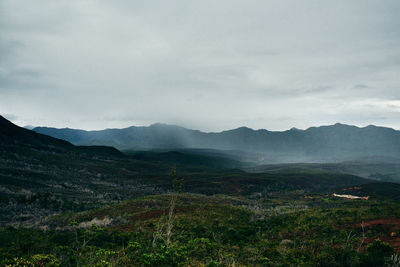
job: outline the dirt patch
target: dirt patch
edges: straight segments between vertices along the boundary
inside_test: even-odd
[[[352,191],[361,190],[362,188],[363,187],[354,186],[356,187],[342,188],[341,191]]]
[[[337,197],[341,198],[352,199],[352,200],[356,199],[369,200],[370,197],[368,196],[363,197],[352,195],[347,195],[349,194],[343,195],[342,195],[334,193],[334,194],[331,195]]]
[[[363,221],[364,227],[369,227],[380,226],[394,230],[400,230],[400,219],[396,218],[389,218],[385,219],[378,219]],[[360,227],[361,226],[361,222],[357,225]]]
[[[130,221],[142,221],[160,217],[163,215],[167,215],[169,211],[169,209],[163,209],[161,210],[154,210],[141,213],[137,214],[134,215],[129,218]],[[180,213],[191,212],[195,210],[197,208],[193,207],[179,207],[174,210],[174,212],[175,214]]]
[[[118,229],[123,232],[131,232],[136,231],[136,227],[137,228],[135,224],[126,224],[119,226],[115,229]]]
[[[242,191],[242,189],[238,186],[234,184],[231,184],[232,188],[237,192],[235,193],[241,193]]]
[[[89,212],[83,215],[81,215],[79,219],[83,221],[88,220],[92,218],[104,219],[108,216],[114,217],[119,214],[126,214],[139,212],[147,203],[142,203],[138,204],[134,203],[134,204],[130,203],[129,204],[125,204],[121,206],[119,206],[115,209],[102,209]]]
[[[380,228],[383,232],[378,237],[374,238],[366,238],[364,243],[366,244],[362,247],[365,249],[367,245],[374,242],[378,238],[384,242],[389,243],[396,251],[400,251],[400,219],[396,218],[389,218],[385,219],[378,219],[363,221],[365,231],[371,230],[375,228]],[[359,223],[355,227],[360,228],[362,223]]]
[[[169,210],[163,209],[165,210],[154,210],[141,213],[137,214],[134,215],[129,218],[130,221],[142,221],[154,218],[160,217],[163,215],[167,215],[168,211]]]
[[[169,211],[169,209],[160,209],[158,210],[153,210],[145,212],[144,212],[130,216],[129,219],[132,223],[130,223],[118,226],[118,228],[122,231],[128,232],[136,230],[137,227],[136,222],[140,221],[144,221],[152,219],[161,217],[162,216],[167,216]],[[184,213],[188,212],[192,212],[196,210],[198,208],[194,207],[179,207],[175,209],[174,214]]]
[[[231,193],[241,193],[243,190],[240,186],[229,182],[214,182],[212,183],[217,184],[221,186],[221,188],[224,192]]]

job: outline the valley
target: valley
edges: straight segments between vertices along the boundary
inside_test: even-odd
[[[395,158],[376,156],[357,160],[328,163],[296,163],[262,164],[256,161],[241,161],[240,151],[186,148],[120,151],[102,144],[94,146],[77,146],[62,140],[19,127],[0,116],[0,264],[6,266],[384,266],[390,262],[395,264],[400,251],[400,202],[399,166]],[[343,195],[352,195],[365,198],[351,199],[337,197]],[[178,188],[175,183],[182,178],[182,186]],[[170,172],[176,166],[176,175]]]

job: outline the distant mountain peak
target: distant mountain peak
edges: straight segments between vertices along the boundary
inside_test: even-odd
[[[302,131],[304,130],[294,127],[293,127],[289,130],[292,131]]]
[[[247,132],[253,132],[254,130],[254,129],[244,126],[240,126],[242,127],[239,127],[235,129],[231,130],[232,131]]]
[[[248,130],[253,131],[253,129],[246,126],[242,126],[236,129],[244,130]]]
[[[159,132],[163,132],[163,130],[166,134],[168,132],[171,133],[185,131],[196,131],[194,130],[188,129],[184,127],[177,125],[168,124],[160,123],[156,123],[146,127],[147,126],[141,127],[139,127],[143,130],[146,129],[149,131],[153,130]]]
[[[332,126],[341,127],[355,127],[359,128],[356,126],[350,125],[337,122],[338,123],[336,123]]]
[[[36,126],[29,125],[25,125],[25,126],[22,127],[29,130],[33,130]]]
[[[152,124],[148,127],[160,127],[171,126],[171,125],[164,123],[157,122],[157,123]]]

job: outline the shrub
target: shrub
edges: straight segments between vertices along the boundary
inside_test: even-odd
[[[375,266],[373,267],[380,266],[385,266],[385,264],[393,253],[394,250],[393,247],[388,244],[381,241],[381,240],[377,239],[375,242],[368,245],[366,253],[361,259],[361,266]]]
[[[60,265],[59,261],[58,260],[55,255],[49,254],[48,255],[42,254],[36,254],[27,259],[21,257],[17,257],[13,259],[10,263],[5,265],[7,267],[45,267],[43,266],[50,267],[55,267]]]
[[[144,265],[151,266],[184,266],[188,259],[187,255],[188,253],[188,248],[185,246],[180,246],[176,244],[172,244],[168,247],[163,245],[159,247],[156,251],[150,253],[146,253],[142,255],[142,261]]]

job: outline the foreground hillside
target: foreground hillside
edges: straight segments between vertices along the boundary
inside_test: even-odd
[[[398,253],[400,249],[400,203],[389,200],[372,199],[368,200],[345,200],[324,194],[311,194],[292,193],[272,196],[261,196],[256,199],[240,197],[195,195],[191,194],[177,194],[176,205],[171,213],[171,201],[175,195],[161,195],[138,198],[86,212],[62,215],[50,218],[40,227],[47,230],[15,228],[9,227],[0,229],[0,253],[2,260],[1,264],[33,264],[52,266],[141,266],[382,266],[399,263]]]

